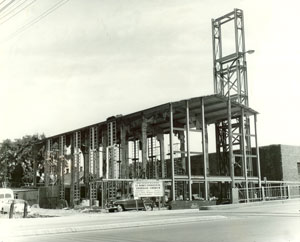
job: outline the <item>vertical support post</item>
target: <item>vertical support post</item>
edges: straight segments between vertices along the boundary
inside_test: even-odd
[[[76,166],[75,166],[77,177],[75,174],[76,182],[76,189],[77,187],[76,196],[76,204],[77,202],[77,205],[80,200],[80,156],[79,149],[81,142],[81,135],[79,135],[80,130],[79,132],[74,133],[76,134],[75,139],[75,144],[77,144],[76,151],[76,158],[77,156],[76,162]]]
[[[46,155],[46,160],[44,164],[44,172],[45,186],[49,186],[49,182],[50,176],[49,178],[50,168],[50,160],[52,159],[51,157],[52,153],[51,155],[52,147],[51,143],[52,145],[51,139],[49,139],[45,142],[47,142],[46,147],[47,147],[46,150],[47,154]]]
[[[58,183],[60,187],[61,186],[61,182],[62,166],[62,161],[61,156],[60,158],[58,154],[57,160],[58,158],[57,165],[57,172],[56,170],[57,174],[56,172],[57,176],[57,185]]]
[[[160,134],[158,134],[157,137],[158,140],[160,145],[160,153],[161,167],[161,171],[162,175],[161,178],[165,178],[165,156],[164,141],[164,134],[162,133]]]
[[[174,202],[175,200],[175,173],[174,160],[173,143],[173,107],[171,102],[169,106],[170,118],[170,137],[169,135],[170,141],[170,152],[171,170],[172,188],[172,193],[171,197]]]
[[[95,173],[97,180],[100,176],[100,160],[99,145],[94,152],[96,161],[95,165],[95,169],[96,173]]]
[[[100,176],[100,150],[99,131],[97,126],[93,129],[95,129],[95,138],[94,153],[96,162],[95,163],[95,169],[96,175],[95,173],[97,180]]]
[[[265,188],[263,187],[261,187],[262,197],[262,201],[265,201]]]
[[[241,111],[241,131],[242,135],[241,139],[242,151],[243,155],[242,159],[243,161],[244,175],[245,179],[246,197],[246,201],[249,202],[249,198],[248,183],[248,176],[247,161],[247,157],[245,145],[245,137],[246,139],[245,132],[245,124],[244,120],[245,116],[244,108],[242,108]]]
[[[190,125],[189,116],[190,118],[189,111],[189,102],[187,99],[186,104],[186,134],[187,150],[187,154],[188,172],[188,183],[189,199],[191,202],[192,198],[192,189],[191,172],[191,166],[190,149]]]
[[[180,142],[181,159],[181,162],[182,168],[184,171],[185,176],[187,174],[188,174],[186,163],[186,158],[185,147],[185,143],[188,141],[185,141],[185,137],[186,139],[184,132],[180,132],[178,136],[178,138]]]
[[[142,165],[143,169],[142,172],[142,176],[143,178],[147,178],[147,124],[145,119],[143,118],[141,130],[142,152]]]
[[[149,178],[153,178],[155,177],[156,179],[156,172],[155,174],[153,173],[154,169],[154,156],[153,141],[153,136],[151,136],[150,139],[150,144],[148,156],[149,157],[151,162],[148,167],[149,169],[148,173],[149,175],[148,179]]]
[[[228,99],[228,133],[229,155],[229,163],[230,167],[231,183],[231,188],[235,188],[234,171],[234,160],[233,153],[232,136],[232,132],[231,117],[232,119],[231,112],[231,101],[229,97]]]
[[[138,172],[137,159],[137,143],[135,139],[134,138],[133,151],[133,156],[134,154],[133,163],[134,161],[133,166],[133,177],[134,179],[138,178],[138,174],[137,170]]]
[[[92,207],[93,200],[92,197],[92,184],[90,181],[88,184],[90,193],[89,194],[89,205],[91,209]]]
[[[70,191],[70,207],[74,207],[74,186],[75,176],[75,172],[74,165],[75,167],[74,154],[74,149],[73,134],[70,135],[71,143],[71,168],[70,170],[71,174]]]
[[[65,179],[64,175],[65,171],[65,158],[63,157],[61,161],[61,187],[62,185],[61,190],[61,199],[65,200],[65,185],[64,181]]]
[[[257,167],[258,179],[259,187],[261,187],[261,177],[260,164],[260,160],[259,149],[258,145],[257,130],[257,114],[254,114],[254,118],[255,134],[255,141],[256,149],[257,163]]]
[[[201,102],[201,114],[202,132],[202,147],[203,153],[204,171],[204,180],[205,192],[204,197],[205,195],[205,200],[207,200],[209,199],[208,194],[208,186],[207,173],[208,155],[208,151],[206,145],[207,145],[206,140],[206,130],[205,117],[204,100],[202,97]]]
[[[120,178],[128,178],[128,168],[129,166],[127,156],[127,148],[128,148],[126,140],[126,129],[124,124],[122,124],[121,127],[121,160],[120,158],[121,166],[121,171]]]
[[[85,194],[86,198],[88,197],[88,193],[90,190],[89,184],[90,174],[90,154],[89,147],[87,147],[83,150],[82,151],[84,163],[84,178],[85,190]],[[80,184],[80,180],[79,179],[78,185]],[[85,144],[87,141],[85,137],[85,139]],[[95,154],[95,152],[94,151],[93,158]],[[78,160],[79,158],[80,153],[78,156]],[[78,170],[80,169],[78,166]],[[80,175],[80,172],[79,173]]]
[[[37,185],[37,159],[36,161],[37,155],[37,149],[36,144],[33,148],[33,153],[34,157],[33,164],[33,184],[35,188]],[[8,171],[7,162],[5,162],[5,184],[6,182],[6,178],[8,177],[7,174],[8,176]]]
[[[102,130],[102,157],[103,165],[102,169],[103,177],[107,179],[108,179],[108,162],[107,155],[108,157],[107,146],[107,139],[108,141],[107,134],[107,130],[108,129],[104,128]]]
[[[101,186],[101,208],[104,209],[105,208],[104,203],[104,183],[102,179]]]

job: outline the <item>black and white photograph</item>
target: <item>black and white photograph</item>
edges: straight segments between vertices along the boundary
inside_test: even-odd
[[[92,242],[300,242],[300,80],[299,67],[300,45],[299,14],[300,2],[296,0],[213,0],[0,0],[0,242],[65,242],[69,241]]]

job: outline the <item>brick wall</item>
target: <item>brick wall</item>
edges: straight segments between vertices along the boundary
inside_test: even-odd
[[[281,154],[281,146],[279,145],[272,145],[268,146],[263,146],[259,148],[260,155],[260,159],[261,175],[262,181],[266,176],[267,180],[274,180],[279,181],[283,178]]]
[[[282,162],[283,180],[288,181],[300,181],[300,175],[298,174],[297,163],[298,162],[300,162],[300,148],[299,146],[295,146],[281,145]]]

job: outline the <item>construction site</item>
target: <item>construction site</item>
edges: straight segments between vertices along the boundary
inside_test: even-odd
[[[238,203],[238,188],[246,189],[246,201],[251,195],[250,188],[261,187],[260,161],[258,144],[257,125],[257,112],[249,107],[247,68],[246,55],[254,52],[246,49],[243,11],[235,8],[232,12],[212,20],[213,70],[214,94],[205,96],[189,98],[175,102],[166,103],[129,114],[110,117],[98,123],[46,138],[43,142],[45,161],[43,165],[43,179],[33,181],[35,186],[40,185],[51,188],[56,187],[57,192],[47,196],[56,200],[66,200],[71,208],[85,200],[102,207],[110,201],[132,195],[132,185],[133,181],[152,180],[163,182],[164,194],[159,198],[161,202],[171,201],[176,203],[182,201],[189,202],[193,201],[219,203]],[[234,36],[231,40],[234,47],[231,53],[223,53],[223,35],[222,28],[228,25],[233,26]],[[35,174],[40,169],[35,165]]]

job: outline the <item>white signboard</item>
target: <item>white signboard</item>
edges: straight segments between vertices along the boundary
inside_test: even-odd
[[[164,195],[163,182],[164,181],[150,180],[143,180],[139,181],[134,181],[132,186],[133,188],[133,193],[135,198],[146,197],[161,197]]]

